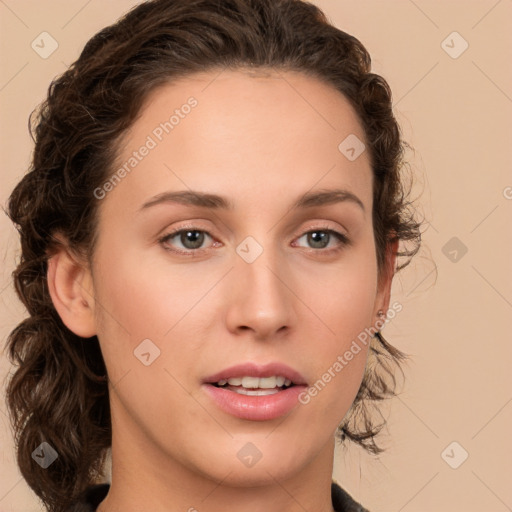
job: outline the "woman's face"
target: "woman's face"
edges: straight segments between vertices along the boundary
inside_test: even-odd
[[[137,471],[157,472],[163,480],[173,468],[240,485],[284,478],[312,466],[315,460],[332,463],[333,433],[353,403],[362,379],[367,356],[367,344],[337,372],[333,369],[362,331],[375,324],[377,309],[387,309],[388,284],[378,285],[372,214],[372,175],[368,151],[363,150],[364,133],[350,104],[338,91],[310,77],[290,72],[255,77],[241,71],[219,71],[193,76],[155,90],[123,141],[115,171],[125,168],[95,193],[99,203],[98,241],[92,268],[94,323],[109,374],[114,456],[134,464]],[[274,389],[279,382],[246,379],[243,384],[273,387],[267,396],[253,396],[235,380],[223,389],[205,381],[220,381],[220,371],[248,363],[260,366],[273,364],[263,376],[294,374],[290,391]],[[298,402],[301,382],[312,387],[331,368],[331,379],[305,403]],[[318,192],[341,191],[334,200],[313,199]],[[228,372],[232,378],[256,375],[248,368]],[[178,191],[189,195],[171,199]],[[200,199],[203,194],[223,197]]]

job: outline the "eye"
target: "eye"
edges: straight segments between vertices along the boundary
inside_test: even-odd
[[[191,254],[201,252],[207,249],[202,247],[206,237],[214,239],[207,231],[192,226],[179,229],[165,235],[157,241],[167,250],[181,254]],[[329,228],[318,228],[305,233],[296,240],[306,237],[308,244],[311,244],[311,249],[315,252],[329,253],[340,250],[345,246],[350,244],[349,239],[343,234]],[[336,243],[335,247],[328,248],[329,244],[333,239]],[[181,243],[181,248],[176,248],[176,243]]]
[[[198,229],[194,227],[176,230],[162,237],[158,241],[165,249],[180,253],[184,253],[197,252],[204,249],[202,246],[206,237],[212,238],[210,234],[203,230]],[[181,243],[183,248],[174,249],[169,247],[169,245],[175,245],[169,243],[176,239],[178,240],[173,243]]]
[[[305,237],[308,244],[315,250],[323,250],[323,252],[330,252],[339,250],[350,243],[349,239],[343,234],[328,228],[316,228],[318,229],[310,230],[296,240],[299,240]],[[336,243],[335,247],[329,249],[327,248],[330,242],[334,240]]]

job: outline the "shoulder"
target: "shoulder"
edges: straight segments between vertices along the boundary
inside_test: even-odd
[[[343,489],[339,486],[336,482],[332,481],[331,488],[331,492],[333,507],[336,512],[369,512],[368,510],[358,503]]]
[[[98,506],[107,494],[111,484],[106,483],[90,485],[79,497],[65,512],[95,512]]]

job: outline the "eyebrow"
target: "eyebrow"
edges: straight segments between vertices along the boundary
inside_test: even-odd
[[[158,194],[142,205],[141,211],[153,206],[165,203],[175,203],[212,209],[234,210],[234,205],[229,199],[218,195],[190,190],[188,191],[175,191]],[[365,212],[365,208],[363,202],[354,194],[348,190],[340,189],[323,189],[312,192],[307,192],[298,198],[291,208],[292,210],[309,208],[339,203],[348,201],[357,205]]]

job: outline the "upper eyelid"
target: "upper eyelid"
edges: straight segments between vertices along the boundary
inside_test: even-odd
[[[346,237],[349,237],[348,231],[346,228],[340,229],[336,227],[332,226],[326,224],[327,221],[319,221],[320,225],[313,225],[302,229],[298,236],[303,236],[303,235],[315,230],[322,230],[338,232],[340,234]],[[176,228],[169,231],[164,230],[164,234],[159,237],[160,238],[175,235],[183,231],[189,230],[194,231],[199,231],[208,234],[211,238],[215,238],[212,234],[210,228],[203,228],[196,224],[190,224],[181,226]]]
[[[339,237],[339,242],[347,245],[351,244],[351,238],[345,233],[343,231],[324,224],[325,225],[311,226],[302,230],[300,234],[295,236],[294,240],[298,239],[316,230],[321,231],[332,232],[335,236]],[[158,238],[158,241],[162,243],[169,239],[176,237],[179,234],[188,230],[202,232],[209,236],[214,242],[217,238],[213,236],[208,229],[203,229],[199,226],[191,224],[189,225],[176,228]],[[202,248],[198,249],[188,249],[185,251],[198,252],[209,248]]]

